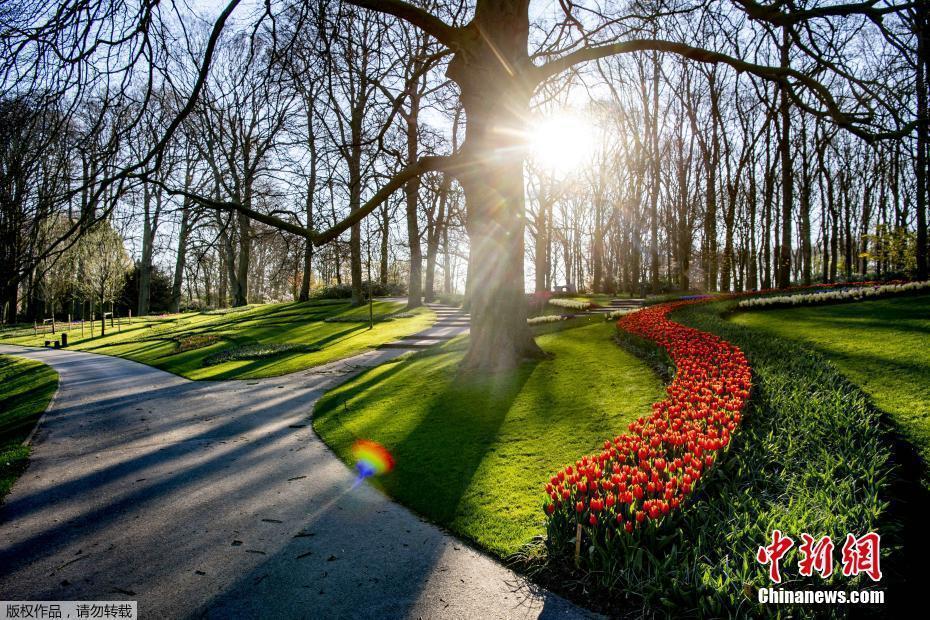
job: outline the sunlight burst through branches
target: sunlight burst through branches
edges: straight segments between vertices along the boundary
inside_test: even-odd
[[[529,148],[529,156],[548,172],[556,176],[565,176],[577,172],[588,163],[597,144],[596,131],[592,124],[582,117],[571,113],[564,112],[538,119],[532,124],[528,132]]]

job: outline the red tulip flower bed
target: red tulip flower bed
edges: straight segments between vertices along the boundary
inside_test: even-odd
[[[604,442],[604,449],[598,454],[586,456],[553,475],[546,487],[548,498],[544,506],[547,516],[550,546],[565,542],[575,537],[575,554],[577,562],[583,537],[601,551],[623,538],[633,539],[646,531],[653,531],[670,515],[683,507],[736,431],[750,394],[751,372],[745,356],[738,348],[715,336],[671,321],[667,316],[677,308],[704,300],[687,300],[658,305],[625,316],[619,320],[618,327],[634,335],[654,342],[666,350],[676,366],[676,375],[667,389],[668,398],[653,405],[653,414],[631,422],[628,433]]]

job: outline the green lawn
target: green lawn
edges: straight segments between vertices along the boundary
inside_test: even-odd
[[[358,437],[381,442],[395,455],[395,470],[376,481],[386,492],[419,513],[499,555],[511,554],[544,530],[542,503],[545,483],[555,469],[599,449],[604,440],[625,431],[629,421],[649,411],[651,403],[663,397],[663,384],[647,365],[612,342],[616,327],[596,316],[559,323],[560,331],[547,324],[538,338],[540,345],[555,356],[550,360],[527,364],[511,373],[489,377],[458,371],[467,342],[462,338],[411,357],[373,369],[326,394],[315,407],[314,428],[342,458],[351,464],[350,447]]]
[[[890,414],[904,436],[916,446],[926,463],[930,463],[930,294],[847,304],[758,311],[737,314],[731,319],[736,323],[780,337],[804,342],[821,352],[851,380],[869,394],[876,406]]]
[[[417,309],[412,316],[377,322],[372,330],[367,329],[368,307],[352,308],[347,300],[319,300],[307,302],[259,305],[222,312],[187,313],[162,317],[134,318],[131,326],[124,320],[120,332],[108,325],[106,337],[99,337],[99,320],[96,326],[96,337],[91,338],[88,323],[81,338],[80,328],[69,331],[69,344],[72,349],[125,357],[192,379],[235,379],[277,376],[340,359],[417,332],[429,326],[435,319],[434,313],[426,308]],[[0,337],[2,343],[40,346],[49,336],[32,337],[32,328],[10,331]],[[374,315],[385,315],[402,310],[405,305],[400,302],[375,301]],[[231,352],[245,358],[222,361]],[[353,322],[324,322],[329,317],[342,321],[359,319]],[[266,345],[278,345],[274,352]]]
[[[25,469],[29,454],[29,448],[21,444],[47,407],[57,388],[58,382],[58,375],[54,370],[42,363],[15,357],[0,355],[0,500],[8,493],[15,480]]]

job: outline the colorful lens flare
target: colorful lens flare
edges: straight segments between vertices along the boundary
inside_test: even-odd
[[[366,478],[376,475],[381,475],[390,472],[393,468],[394,464],[394,460],[391,454],[380,444],[373,441],[360,439],[356,441],[352,448],[352,453],[356,460],[356,468],[359,474],[360,479]]]

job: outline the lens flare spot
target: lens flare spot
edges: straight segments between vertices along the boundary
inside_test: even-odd
[[[356,468],[360,481],[373,476],[382,475],[391,471],[394,465],[394,461],[393,457],[385,447],[378,443],[370,440],[360,439],[353,444],[352,453],[356,461]]]

